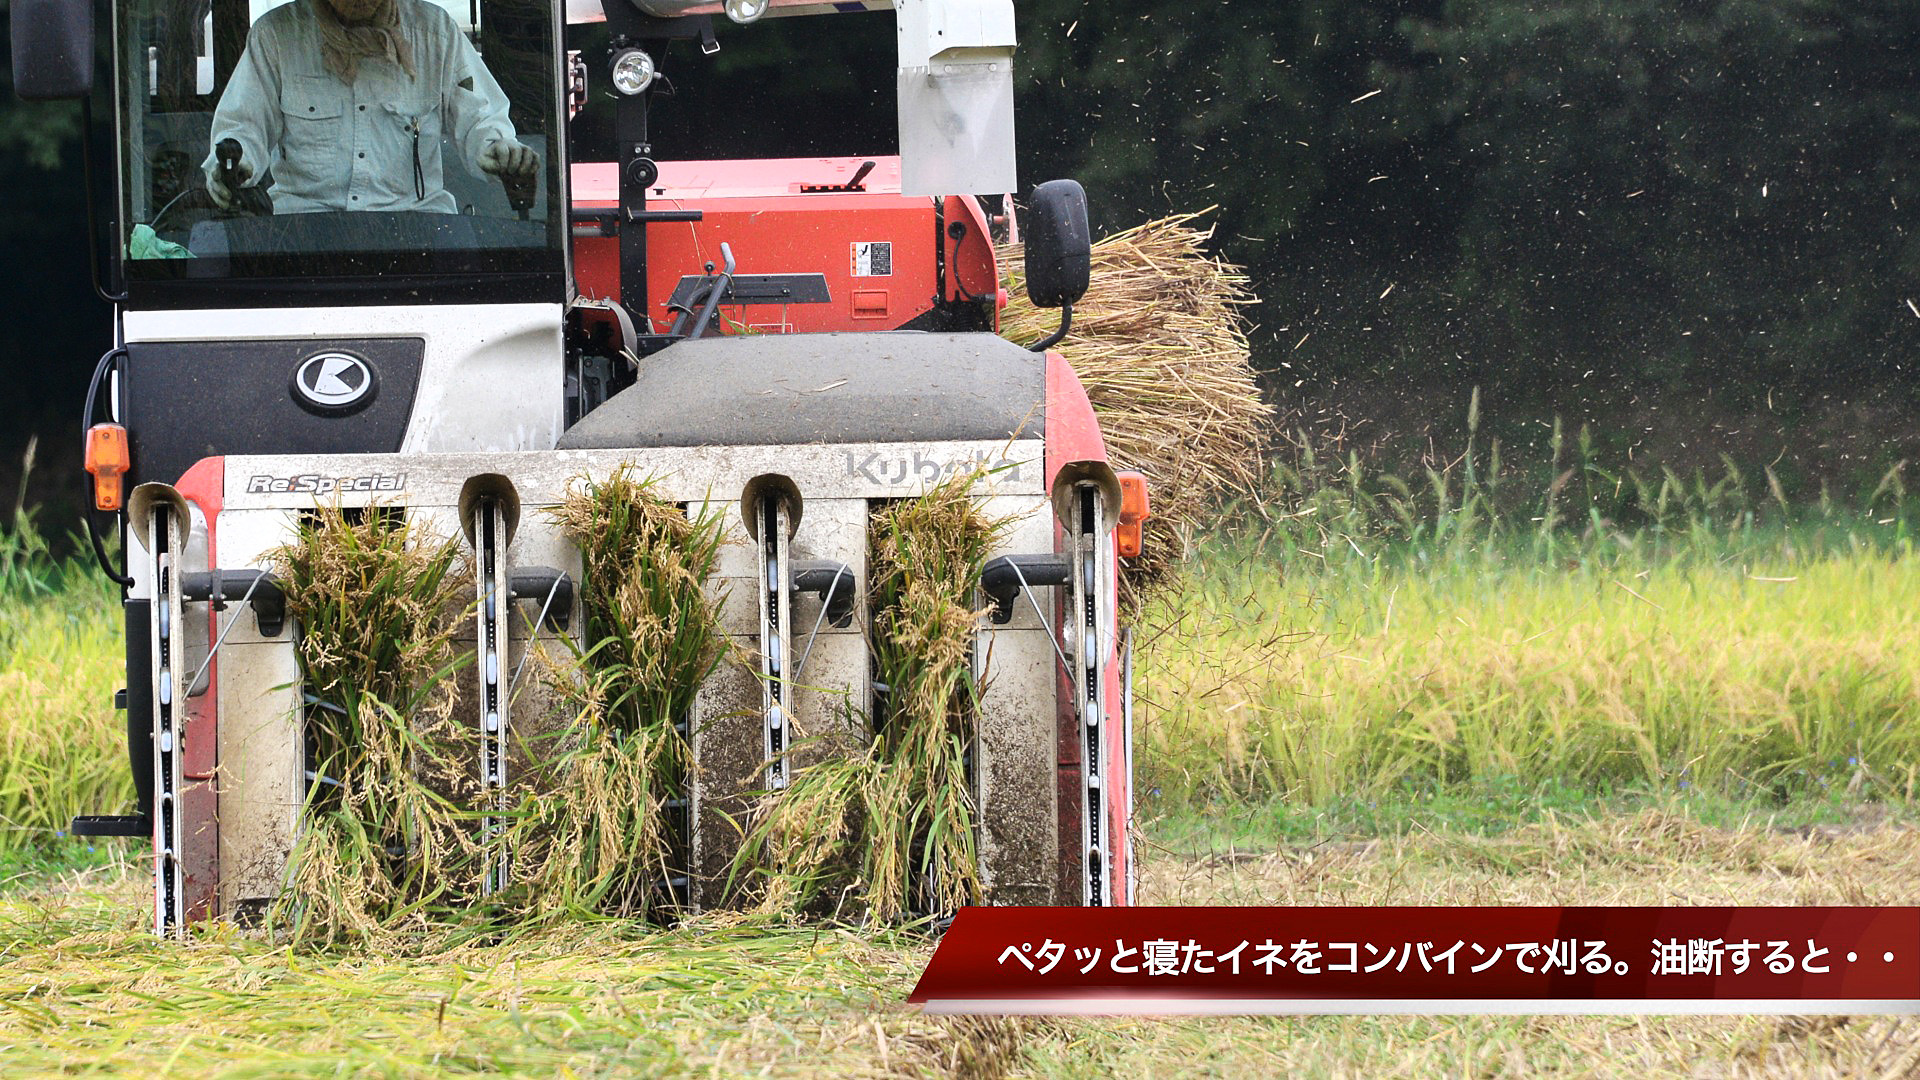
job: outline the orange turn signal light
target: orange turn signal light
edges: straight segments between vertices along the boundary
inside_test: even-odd
[[[92,426],[86,433],[83,467],[94,479],[94,503],[97,510],[116,513],[124,507],[124,477],[130,467],[130,451],[127,431],[123,426],[113,423],[103,423]]]
[[[1121,488],[1121,511],[1116,530],[1117,551],[1120,556],[1128,558],[1138,557],[1143,550],[1142,525],[1151,515],[1147,478],[1142,473],[1135,471],[1121,471],[1116,474]]]

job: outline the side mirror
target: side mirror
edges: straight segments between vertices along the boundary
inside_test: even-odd
[[[1085,191],[1077,181],[1057,180],[1038,185],[1033,194],[1029,210],[1025,247],[1026,286],[1031,303],[1039,307],[1070,307],[1086,293],[1090,279],[1091,246]]]
[[[86,98],[93,89],[95,44],[93,0],[12,0],[10,16],[13,82],[18,97],[28,100],[61,100]]]

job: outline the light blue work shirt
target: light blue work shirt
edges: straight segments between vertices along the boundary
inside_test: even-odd
[[[340,210],[457,212],[456,202],[443,183],[442,136],[449,134],[468,168],[479,174],[478,156],[490,142],[515,139],[506,96],[460,28],[443,9],[420,0],[397,0],[399,29],[411,45],[415,77],[386,59],[361,58],[351,87],[325,66],[313,0],[297,0],[267,12],[252,28],[243,53],[214,113],[210,143],[237,139],[257,183],[267,168],[272,170],[271,198],[276,213]],[[210,178],[218,174],[218,160],[211,152],[203,165]]]

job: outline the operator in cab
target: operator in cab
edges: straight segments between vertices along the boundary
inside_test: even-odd
[[[215,150],[204,163],[211,199],[225,209],[241,199],[233,189],[252,187],[270,167],[274,213],[351,210],[455,213],[460,209],[443,181],[442,138],[447,135],[469,168],[525,190],[538,181],[539,155],[516,139],[507,97],[450,14],[426,0],[295,0],[265,13],[251,28],[245,49],[214,113],[210,140]],[[225,139],[239,144],[239,164],[224,169],[218,149]]]

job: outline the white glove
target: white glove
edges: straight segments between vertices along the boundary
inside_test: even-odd
[[[235,195],[222,180],[222,171],[217,161],[208,174],[207,191],[217,206],[223,209],[232,209],[235,201]],[[233,171],[237,182],[243,186],[255,175],[251,167],[243,160],[235,163]]]
[[[504,177],[524,177],[533,175],[538,169],[540,164],[538,154],[530,148],[513,140],[497,140],[488,144],[479,154],[478,165],[486,173]]]

